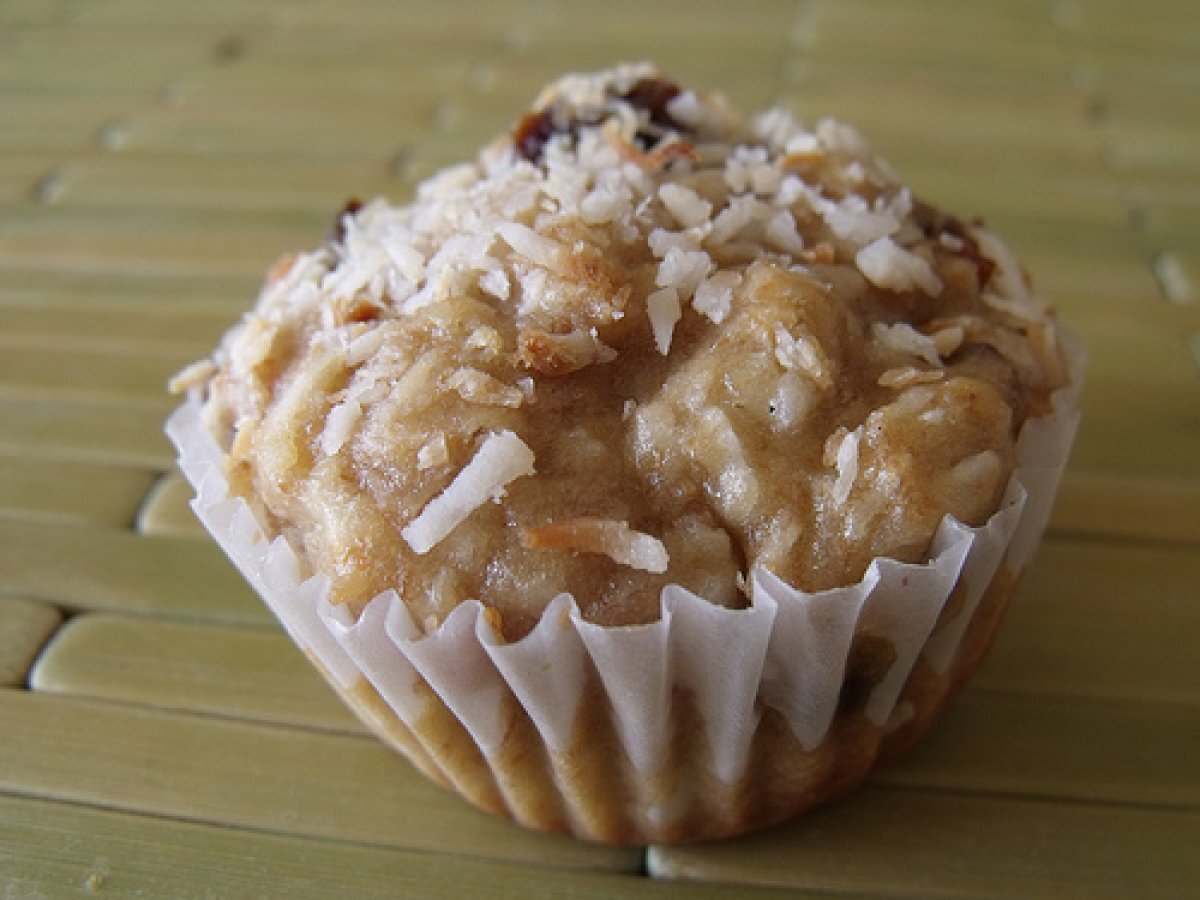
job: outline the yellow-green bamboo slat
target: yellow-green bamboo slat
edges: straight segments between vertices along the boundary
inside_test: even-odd
[[[1168,60],[1183,61],[1196,51],[1195,38],[1200,29],[1195,20],[1195,8],[1175,0],[1151,2],[1137,10],[1108,0],[1088,0],[1073,19],[1074,30],[1081,44],[1114,53],[1123,57],[1153,55],[1161,62]]]
[[[190,508],[190,502],[195,495],[195,491],[180,472],[174,470],[159,477],[145,497],[137,517],[137,531],[143,534],[185,538],[204,538],[208,533]]]
[[[163,274],[182,274],[198,271],[228,275],[260,276],[281,254],[318,245],[332,222],[332,214],[199,210],[102,210],[45,204],[15,207],[9,211],[4,244],[0,245],[0,266],[10,263],[117,272],[140,270]]]
[[[21,594],[81,610],[105,610],[232,623],[264,624],[272,621],[271,615],[216,546],[210,542],[141,535],[130,531],[0,518],[0,594]]]
[[[1060,127],[1061,116],[1068,115],[1075,98],[1064,98],[1056,108],[1041,109],[1033,102],[1025,120],[1012,120],[977,106],[950,115],[937,103],[928,103],[928,98],[907,96],[903,91],[864,98],[859,92],[833,88],[798,88],[784,99],[804,120],[812,122],[829,115],[856,126],[876,152],[888,159],[900,173],[905,173],[909,165],[942,166],[986,178],[1009,169],[1033,169],[1051,183],[1056,173],[1093,168],[1103,149],[1098,137],[1078,130]],[[927,104],[926,121],[913,122],[908,112]]]
[[[1194,750],[1200,737],[1200,703],[1189,706],[1032,694],[1010,694],[981,690],[966,690],[943,719],[906,758],[880,772],[876,782],[928,790],[951,789],[974,794],[997,794],[1074,801],[1083,800],[1200,810],[1200,758]]]
[[[210,354],[223,333],[239,319],[240,313],[190,309],[174,302],[167,287],[157,307],[145,302],[138,308],[104,308],[103,302],[92,302],[89,298],[64,294],[53,300],[21,302],[10,297],[0,301],[0,343],[62,352],[78,349],[134,354],[154,353],[176,360],[194,360]],[[247,309],[255,296],[248,286],[241,296],[231,296],[231,306],[238,300]]]
[[[108,464],[165,469],[175,461],[175,455],[163,433],[164,418],[177,402],[171,399],[115,402],[97,398],[78,399],[41,395],[34,403],[28,394],[10,393],[0,387],[0,420],[5,424],[0,433],[0,455],[33,455],[58,461]]]
[[[277,20],[283,4],[278,0],[208,0],[208,2],[179,4],[173,9],[165,9],[151,0],[105,0],[71,8],[70,23],[83,32],[100,31],[118,35],[123,28],[131,27],[185,28],[205,28],[218,30],[233,27],[259,27],[266,26]]]
[[[1071,228],[1080,223],[1094,223],[1122,229],[1128,225],[1129,209],[1125,192],[1097,162],[1095,169],[1082,168],[1054,174],[1013,166],[1005,168],[1002,179],[984,177],[977,167],[963,162],[956,166],[934,165],[914,159],[893,159],[892,163],[917,194],[948,210],[956,211],[960,218],[982,217],[989,226],[994,220],[1006,223],[1019,237],[1021,224],[1031,219],[1053,222],[1061,228]]]
[[[62,622],[62,614],[57,608],[45,603],[14,597],[0,597],[0,688],[7,688],[23,685],[34,661],[52,635]],[[15,736],[9,731],[6,739],[13,740]]]
[[[59,202],[76,206],[135,208],[152,207],[231,210],[252,209],[274,212],[296,210],[328,218],[330,222],[349,197],[367,199],[384,194],[401,201],[411,190],[395,171],[392,157],[361,157],[350,160],[317,160],[298,158],[275,161],[267,167],[258,159],[228,156],[199,167],[193,156],[128,152],[95,157],[66,166]]]
[[[872,0],[854,3],[839,3],[834,0],[815,0],[813,16],[824,25],[812,50],[831,48],[852,50],[857,46],[864,55],[872,55],[875,50],[888,50],[899,60],[920,63],[931,57],[953,63],[957,69],[970,69],[975,62],[991,60],[1011,61],[1016,68],[1022,67],[1021,47],[1026,44],[1054,48],[1057,26],[1051,9],[1031,7],[1021,0],[999,0],[977,9],[945,0]],[[974,37],[973,47],[947,46],[945,42]],[[852,58],[847,64],[854,68],[859,62]]]
[[[433,899],[472,896],[512,900],[571,897],[575,900],[729,898],[729,887],[652,879],[617,873],[557,870],[551,857],[545,865],[483,860],[462,855],[456,840],[432,854],[372,845],[295,837],[189,823],[61,803],[0,796],[0,889],[13,898],[85,895],[116,898],[169,897],[175,900],[252,900],[267,896],[303,900],[328,900],[332,897]],[[756,900],[780,896],[771,889],[738,887],[736,896]],[[804,893],[803,898],[833,897],[826,893]]]
[[[1172,481],[1147,477],[1132,479],[1112,478],[1069,470],[1064,477],[1055,504],[1051,527],[1057,532],[1068,532],[1076,536],[1091,535],[1200,544],[1200,483],[1195,479]]]
[[[78,615],[60,631],[40,659],[31,679],[32,690],[258,721],[355,733],[365,729],[281,629],[242,628],[103,614]]]
[[[1173,96],[1183,105],[1189,102],[1188,93],[1200,86],[1200,79],[1193,60],[1185,55],[1133,53],[1122,47],[1080,40],[1073,53],[1078,62],[1072,76],[1098,99],[1097,121],[1102,124],[1113,113],[1115,104],[1120,121],[1134,96],[1144,96],[1152,107],[1167,104]],[[1159,119],[1146,123],[1152,126],[1163,120]]]
[[[393,5],[372,0],[347,0],[338,6],[326,4],[283,4],[279,9],[278,23],[289,31],[306,31],[316,34],[326,31],[350,31],[369,35],[381,31],[402,36],[407,26],[424,39],[439,33],[452,36],[458,33],[502,32],[509,23],[538,14],[539,5],[525,0],[463,0],[451,6],[447,4],[405,4],[404,16],[397,16]]]
[[[61,18],[65,4],[58,0],[12,0],[0,8],[0,24],[23,28],[30,26],[44,26],[53,24]]]
[[[0,199],[7,203],[22,201],[37,197],[42,183],[55,167],[55,161],[48,159],[46,153],[32,150],[0,150]]]
[[[1170,301],[1177,304],[1195,306],[1200,298],[1197,288],[1197,275],[1196,262],[1200,254],[1200,203],[1181,204],[1175,205],[1164,204],[1142,208],[1139,213],[1144,223],[1143,227],[1156,250],[1152,261],[1162,294]],[[1185,285],[1173,290],[1167,286],[1167,281],[1178,281]],[[1170,273],[1160,268],[1163,264],[1178,267],[1177,273]]]
[[[1178,123],[1156,129],[1150,129],[1131,123],[1124,127],[1113,127],[1111,136],[1105,151],[1105,159],[1117,171],[1141,171],[1160,172],[1191,180],[1200,176],[1200,162],[1196,159],[1200,151],[1200,137],[1194,129]]]
[[[183,329],[197,317],[212,317],[232,323],[245,307],[246,297],[254,295],[263,277],[263,271],[231,274],[211,269],[178,273],[159,271],[149,266],[121,270],[110,267],[74,268],[38,264],[32,260],[14,260],[0,266],[0,275],[5,289],[0,294],[0,310],[42,310],[49,316],[61,316],[63,329],[70,333],[72,319],[79,314],[85,321],[98,321],[111,312],[133,317],[145,316],[149,323],[178,321]]]
[[[434,784],[374,737],[336,734],[84,701],[43,693],[0,691],[0,716],[21,740],[0,743],[0,792],[101,805],[106,807],[280,833],[437,852],[454,845],[465,855],[559,867],[636,872],[640,858],[636,850],[588,844],[559,836],[536,833],[478,810]]]
[[[143,25],[137,29],[138,39],[132,41],[129,33],[118,28],[83,28],[70,24],[24,30],[18,42],[0,60],[0,89],[22,89],[30,96],[41,95],[46,106],[61,107],[55,95],[114,98],[141,93],[147,101],[155,99],[154,89],[209,57],[225,32],[225,28],[174,24],[156,28]]]
[[[483,34],[434,35],[422,42],[420,28],[395,19],[390,27],[367,33],[358,30],[338,32],[325,29],[273,29],[255,38],[245,58],[236,66],[212,66],[194,71],[178,85],[183,102],[209,99],[219,101],[232,95],[266,104],[292,98],[308,98],[319,106],[351,95],[358,101],[384,105],[404,97],[422,107],[440,95],[461,89],[468,78],[472,59],[489,53],[489,40],[495,41],[495,29]],[[400,39],[412,42],[401,59],[385,51]]]
[[[148,491],[155,481],[157,473],[147,468],[53,461],[37,456],[16,456],[0,455],[0,518],[25,518],[123,528],[134,523]]]
[[[143,343],[136,347],[94,348],[78,344],[66,347],[42,346],[6,334],[0,336],[0,386],[8,393],[61,396],[65,398],[108,398],[114,401],[145,401],[161,405],[166,394],[168,380],[195,357],[191,353],[160,349],[149,343]]]
[[[185,98],[178,107],[147,109],[132,117],[120,147],[133,151],[178,152],[283,157],[336,158],[340,156],[390,156],[411,140],[415,130],[427,127],[433,102],[424,96],[380,98],[373,102],[347,104],[342,97],[329,97],[319,104],[303,102],[276,104],[270,108],[270,119],[265,121],[262,101],[231,95]]]
[[[6,128],[0,129],[0,151],[51,154],[55,153],[76,154],[84,150],[101,149],[106,127],[128,112],[146,102],[146,97],[139,95],[122,96],[74,94],[59,96],[35,93],[9,85],[0,80],[0,105],[5,111]],[[60,62],[56,63],[60,69],[71,69]]]
[[[1068,256],[1055,246],[1042,246],[1019,232],[1005,235],[1005,240],[1019,252],[1027,271],[1031,273],[1036,289],[1061,312],[1068,326],[1098,315],[1125,316],[1132,322],[1137,320],[1128,313],[1131,304],[1153,319],[1159,307],[1160,293],[1148,258],[1126,246],[1101,256],[1084,253]]]
[[[1177,61],[1174,69],[1157,72],[1156,83],[1146,84],[1116,79],[1106,80],[1098,76],[1097,96],[1101,104],[1098,115],[1105,132],[1116,137],[1126,132],[1175,135],[1180,137],[1185,146],[1196,146],[1196,136],[1190,124],[1200,118],[1200,103],[1194,93],[1198,80],[1193,67]],[[1193,169],[1194,175],[1200,175],[1200,165]],[[1197,26],[1192,37],[1200,32]]]
[[[852,796],[777,829],[731,841],[681,848],[651,847],[648,866],[652,875],[722,882],[832,890],[903,897],[1070,897],[1107,898],[1192,896],[1200,878],[1200,856],[1193,851],[1200,840],[1200,813],[1168,810],[869,787]]]
[[[1148,391],[1141,385],[1105,377],[1105,373],[1092,369],[1083,404],[1083,417],[1072,455],[1072,464],[1077,471],[1134,476],[1147,476],[1196,480],[1200,451],[1200,430],[1182,413],[1197,401],[1197,386],[1181,384]],[[1186,353],[1186,335],[1180,335],[1175,345],[1161,348],[1181,357]]]
[[[1200,659],[1194,652],[1195,636],[1200,628],[1200,609],[1194,588],[1200,575],[1200,554],[1192,546],[1156,546],[1100,540],[1046,540],[1023,580],[995,646],[973,683],[1008,690],[1036,690],[1077,695],[1197,705],[1200,701]]]

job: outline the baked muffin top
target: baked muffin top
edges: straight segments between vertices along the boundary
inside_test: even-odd
[[[432,629],[459,603],[475,597],[509,640],[527,633],[552,597],[569,590],[588,621],[615,626],[656,620],[661,587],[674,582],[723,607],[746,605],[745,578],[756,565],[807,591],[853,583],[876,556],[922,561],[943,515],[979,525],[994,512],[1013,468],[1016,437],[1026,419],[1044,414],[1066,371],[1053,316],[1001,242],[979,224],[966,224],[916,199],[852,128],[829,119],[809,129],[779,109],[745,122],[721,101],[678,86],[649,65],[629,65],[592,75],[566,77],[544,91],[528,114],[474,162],[449,169],[420,186],[413,204],[350,204],[323,247],[284,260],[273,270],[254,310],[182,384],[203,389],[207,422],[226,451],[229,482],[273,532],[285,534],[313,569],[332,578],[332,599],[356,610],[386,588],[395,588],[418,622]]]

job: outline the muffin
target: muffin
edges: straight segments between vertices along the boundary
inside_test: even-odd
[[[479,806],[533,826],[623,844],[716,839],[779,821],[850,789],[926,729],[980,660],[1040,536],[1076,424],[1082,357],[1005,246],[979,222],[965,223],[916,198],[850,126],[824,119],[811,130],[780,109],[745,122],[719,98],[699,95],[643,64],[562,78],[474,162],[445,170],[420,186],[411,205],[349,203],[323,246],[277,263],[253,309],[212,355],[176,379],[189,398],[169,424],[202,519],[294,637],[365,721],[427,774]]]

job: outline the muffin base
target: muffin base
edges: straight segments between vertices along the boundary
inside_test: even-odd
[[[989,584],[963,636],[951,668],[943,673],[919,658],[901,692],[893,725],[878,726],[865,717],[860,704],[836,714],[823,741],[814,749],[804,749],[781,713],[761,704],[745,772],[731,783],[716,775],[703,718],[687,689],[675,688],[671,702],[670,748],[663,771],[649,776],[637,772],[622,744],[598,674],[589,672],[568,751],[551,753],[527,712],[510,692],[503,700],[504,741],[498,754],[486,758],[453,712],[424,681],[415,678],[411,688],[422,697],[423,711],[411,725],[404,721],[366,678],[360,677],[341,694],[369,728],[437,784],[458,793],[479,808],[529,827],[612,844],[639,845],[715,840],[774,825],[852,791],[880,767],[902,756],[941,716],[988,653],[1017,586],[1018,577],[1003,565]]]
[[[663,591],[662,619],[649,625],[610,629],[584,622],[570,597],[555,598],[534,630],[516,644],[504,644],[477,603],[464,604],[431,634],[422,633],[393,591],[377,596],[357,617],[328,603],[329,587],[279,535],[271,539],[243,500],[231,496],[221,469],[224,456],[204,426],[196,396],[172,420],[168,429],[181,451],[181,466],[198,491],[196,512],[298,643],[368,725],[433,780],[461,794],[476,806],[536,828],[622,845],[719,839],[778,822],[853,789],[878,765],[899,755],[930,727],[985,655],[1045,524],[1075,428],[1083,355],[1073,346],[1071,386],[1056,395],[1054,413],[1026,424],[1018,449],[1020,463],[999,511],[980,529],[945,520],[924,565],[877,560],[859,584],[807,596],[761,571],[752,572],[753,603],[744,610],[719,609],[673,586]]]

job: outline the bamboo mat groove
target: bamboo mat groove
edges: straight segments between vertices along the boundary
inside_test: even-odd
[[[0,17],[0,896],[159,897],[516,896],[628,897],[1200,896],[1200,663],[1200,106],[1200,7],[1189,0],[1007,0],[970,4],[941,0],[826,0],[388,3],[383,0],[6,0]],[[465,158],[513,120],[544,82],[563,72],[652,57],[681,79],[725,91],[744,107],[784,101],[809,122],[830,113],[857,124],[917,191],[963,215],[979,214],[1005,236],[1090,350],[1084,421],[1047,538],[988,663],[929,739],[851,798],[764,834],[702,847],[606,849],[526,832],[482,815],[433,787],[362,731],[195,523],[163,432],[167,376],[207,351],[252,300],[261,275],[278,255],[317,244],[348,197],[405,199],[436,168]]]

